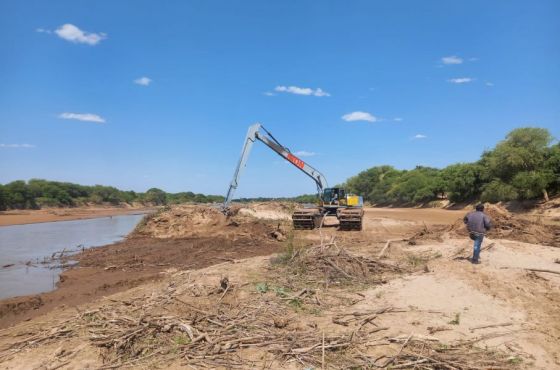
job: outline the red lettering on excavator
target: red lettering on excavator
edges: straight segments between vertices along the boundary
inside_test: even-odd
[[[303,161],[290,153],[288,155],[288,160],[296,166],[301,169],[303,169],[305,164]]]

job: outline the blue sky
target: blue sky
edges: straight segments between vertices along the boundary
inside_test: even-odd
[[[282,143],[325,174],[332,186],[369,167],[386,163],[405,170],[418,165],[441,167],[460,161],[473,161],[515,127],[531,125],[548,128],[556,137],[560,137],[560,2],[556,1],[261,1],[1,1],[0,5],[0,184],[17,179],[42,178],[88,184],[103,184],[141,191],[155,186],[171,192],[186,191],[225,194],[249,124],[261,121]],[[258,142],[240,184],[237,196],[287,196],[315,192],[314,183]]]

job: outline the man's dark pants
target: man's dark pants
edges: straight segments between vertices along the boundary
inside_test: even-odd
[[[474,237],[474,246],[473,253],[472,262],[478,262],[479,260],[481,246],[484,238],[484,234],[475,234]]]

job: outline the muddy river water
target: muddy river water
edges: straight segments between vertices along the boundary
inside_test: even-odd
[[[56,261],[49,262],[54,253],[65,251],[71,253],[86,248],[105,245],[119,241],[132,231],[144,215],[140,214],[134,214],[81,220],[50,222],[22,225],[4,226],[0,227],[0,299],[49,291],[55,288],[62,270]]]

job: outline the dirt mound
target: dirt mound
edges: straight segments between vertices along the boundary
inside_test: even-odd
[[[243,204],[239,209],[239,214],[244,215],[250,216],[261,219],[276,220],[291,220],[291,215],[296,207],[296,205],[292,203],[272,202],[264,202],[262,203],[253,203]]]
[[[503,207],[496,205],[487,205],[484,212],[492,219],[492,228],[488,234],[489,237],[499,239],[507,239],[536,244],[541,244],[560,247],[560,228],[526,219],[516,216]],[[464,236],[468,234],[462,218],[456,221],[451,227],[449,231],[457,235]]]
[[[141,223],[137,229],[138,233],[158,238],[174,238],[198,236],[207,235],[212,232],[222,228],[227,225],[228,221],[225,215],[215,208],[200,206],[181,205],[165,208],[159,212],[149,216]]]
[[[556,197],[556,198],[552,199],[548,202],[546,202],[538,207],[535,211],[535,213],[553,218],[555,218],[560,219],[560,196]]]
[[[274,240],[283,241],[287,232],[287,226],[282,220],[257,218],[243,214],[240,207],[232,207],[228,216],[224,215],[219,209],[206,206],[180,205],[166,208],[155,214],[147,216],[136,229],[134,236],[146,236],[154,238],[203,238],[207,237],[237,239],[247,237],[252,240]]]

